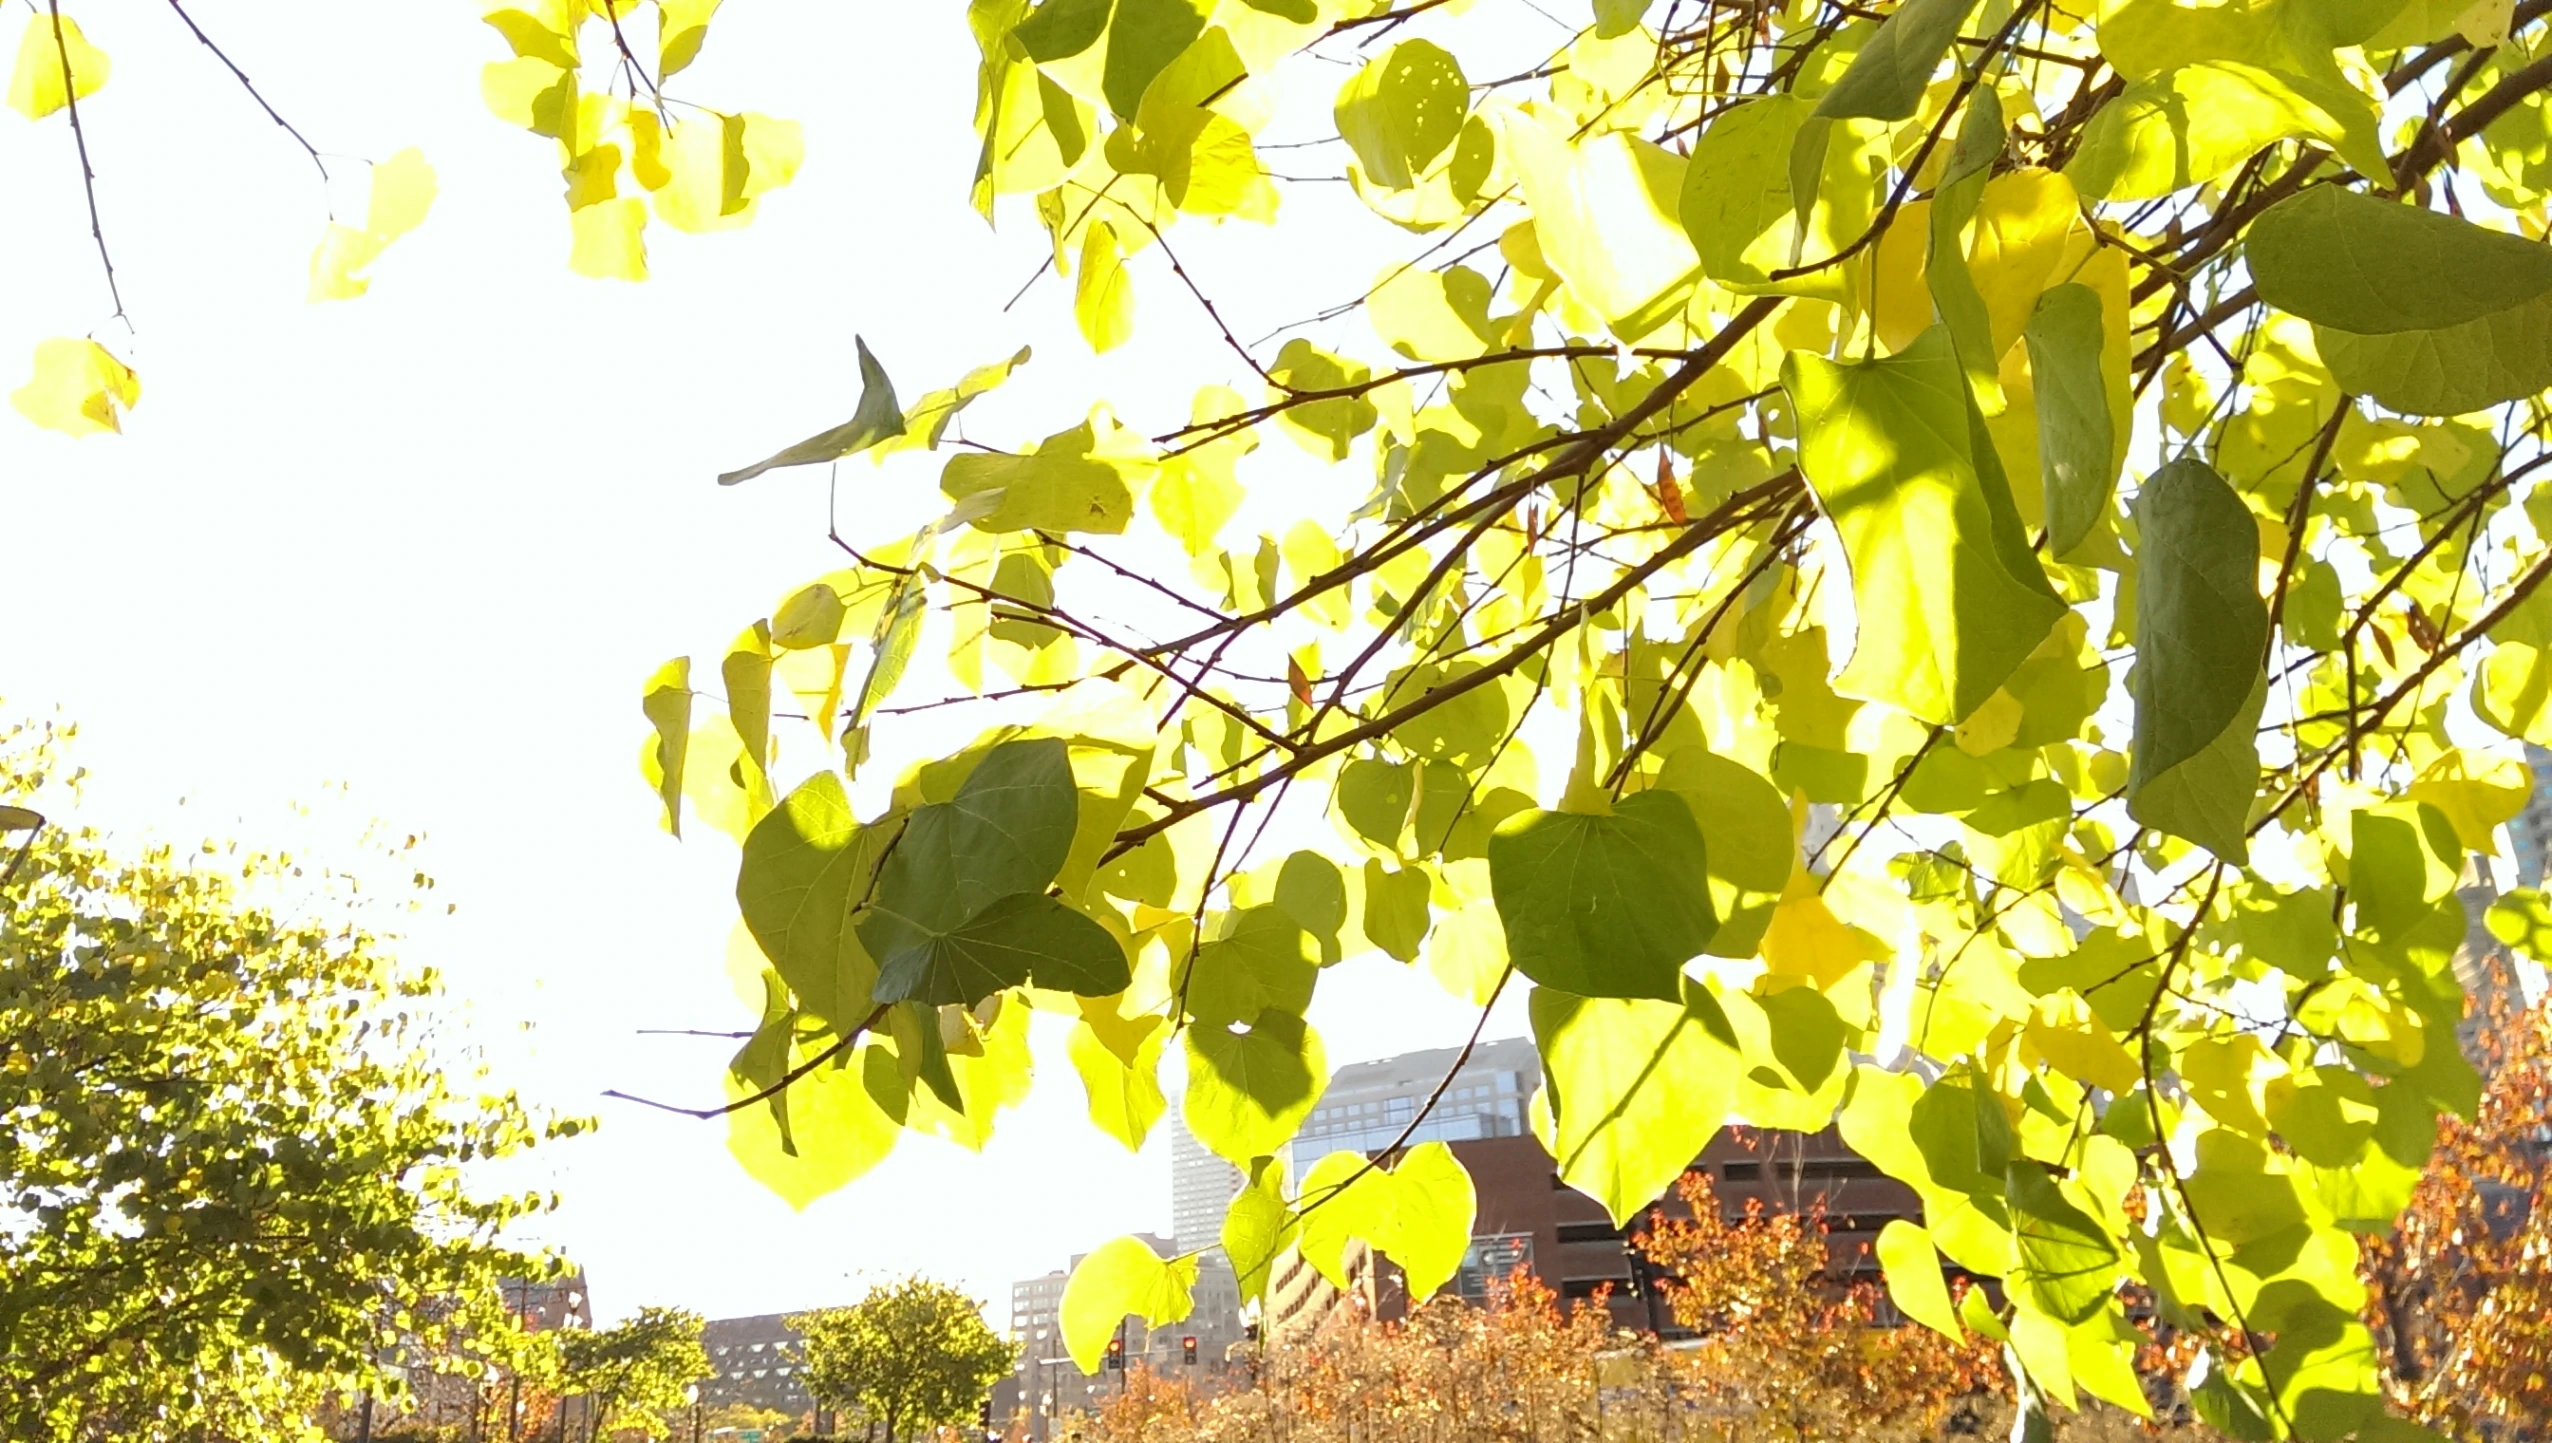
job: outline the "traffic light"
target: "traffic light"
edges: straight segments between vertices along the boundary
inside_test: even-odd
[[[1194,1366],[1198,1361],[1198,1351],[1199,1339],[1194,1335],[1187,1335],[1182,1338],[1183,1361],[1186,1366]]]
[[[1124,1368],[1124,1344],[1122,1338],[1114,1338],[1107,1342],[1104,1367],[1108,1371],[1122,1372]]]

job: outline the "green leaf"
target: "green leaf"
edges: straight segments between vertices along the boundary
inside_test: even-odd
[[[1783,382],[1799,411],[1801,468],[1840,533],[1849,561],[1859,633],[1852,658],[1833,683],[1836,692],[1887,703],[1926,721],[1954,725],[1982,705],[2038,646],[2065,610],[2026,541],[2004,474],[1971,398],[1946,329],[1935,327],[1897,356],[1843,364],[1795,350],[1784,364]]]
[[[1332,461],[1344,461],[1356,439],[1374,427],[1379,415],[1374,403],[1362,394],[1298,402],[1278,415],[1281,427],[1310,453]],[[1325,392],[1361,386],[1371,377],[1370,367],[1323,351],[1299,336],[1284,344],[1268,373],[1275,389],[1271,399],[1287,402],[1305,392]]]
[[[1200,1022],[1186,1030],[1188,1081],[1181,1111],[1191,1133],[1211,1150],[1240,1167],[1277,1152],[1292,1137],[1326,1088],[1328,1070],[1319,1035],[1296,1015],[1269,1010],[1241,1031],[1227,1025]]]
[[[2528,888],[2511,892],[2494,901],[2486,913],[2485,922],[2492,935],[2538,965],[2552,964],[2552,905],[2541,890]]]
[[[2212,468],[2192,457],[2168,463],[2147,480],[2135,506],[2139,537],[2136,603],[2137,660],[2129,681],[2136,709],[2127,800],[2137,820],[2198,843],[2236,862],[2246,855],[2244,828],[2258,776],[2252,728],[2264,702],[2267,608],[2258,593],[2258,529],[2248,510]]]
[[[1073,1027],[1068,1036],[1067,1055],[1084,1084],[1092,1123],[1131,1152],[1139,1151],[1152,1126],[1166,1110],[1166,1100],[1157,1076],[1167,1028],[1155,1024],[1137,1044],[1132,1062],[1120,1058],[1086,1022]]]
[[[1274,1263],[1299,1236],[1296,1216],[1283,1197],[1284,1166],[1274,1157],[1261,1157],[1250,1164],[1248,1179],[1228,1206],[1219,1234],[1226,1258],[1232,1263],[1243,1303],[1263,1300]]]
[[[2062,557],[2082,542],[2106,513],[2117,476],[2119,449],[2101,366],[2104,339],[2100,296],[2086,285],[2066,282],[2041,296],[2024,332],[2032,367],[2049,554]]]
[[[853,914],[867,893],[881,844],[881,830],[858,825],[838,775],[826,770],[803,782],[755,825],[744,840],[735,891],[744,923],[805,1010],[847,1026],[866,1016],[877,967],[851,924]]]
[[[664,808],[664,827],[679,837],[684,774],[689,742],[692,696],[689,681],[689,657],[666,662],[647,682],[642,695],[642,709],[656,737],[642,758],[642,770],[658,794]]]
[[[2515,307],[2452,327],[2369,336],[2316,327],[2316,342],[2322,359],[2342,388],[2369,396],[2391,410],[2410,415],[2453,416],[2532,396],[2552,386],[2552,291]]]
[[[1245,908],[1229,917],[1226,932],[1200,946],[1191,966],[1180,969],[1179,986],[1190,1016],[1205,1024],[1254,1023],[1265,1013],[1302,1014],[1307,1010],[1317,982],[1320,958],[1307,931],[1290,915],[1276,905]]]
[[[2454,217],[2332,186],[2319,186],[2286,200],[2260,217],[2246,241],[2246,256],[2263,300],[2314,323],[2321,356],[2341,385],[2403,413],[2453,415],[2536,394],[2552,382],[2552,249]]]
[[[1032,349],[1024,345],[1010,357],[972,369],[954,387],[928,391],[904,411],[902,434],[878,442],[868,449],[873,459],[881,461],[890,454],[913,449],[937,450],[952,423],[977,398],[1004,383],[1012,372],[1029,361]]]
[[[1731,288],[1754,290],[1770,286],[1769,272],[1792,264],[1798,221],[1789,165],[1800,134],[1815,108],[1808,101],[1787,95],[1772,95],[1734,105],[1713,120],[1697,140],[1679,192],[1678,215],[1694,245],[1704,274]]]
[[[2105,1227],[2066,1198],[2044,1166],[2025,1159],[2009,1164],[2005,1190],[2013,1211],[2020,1265],[2010,1281],[2024,1289],[2043,1311],[2068,1323],[2080,1323],[2102,1310],[2116,1293],[2119,1253]]]
[[[1431,880],[1423,868],[1390,869],[1378,859],[1368,859],[1364,868],[1364,908],[1360,926],[1368,940],[1398,962],[1417,961],[1431,923]]]
[[[1876,1240],[1875,1249],[1892,1302],[1907,1316],[1959,1342],[1967,1338],[1953,1305],[1931,1239],[1921,1224],[1902,1218],[1890,1219]]]
[[[1095,997],[1121,993],[1132,981],[1123,948],[1101,924],[1050,896],[1023,892],[995,899],[954,929],[913,942],[883,960],[873,994],[879,1002],[914,1000],[930,1003],[970,1005],[1007,988],[1025,985]]]
[[[842,424],[811,437],[747,467],[719,475],[719,485],[733,486],[775,468],[837,461],[905,433],[905,418],[885,371],[860,338],[854,336],[863,388],[852,418]]]
[[[953,501],[962,502],[981,493],[998,492],[983,514],[969,518],[976,529],[997,533],[1030,530],[1122,534],[1131,518],[1133,501],[1127,482],[1128,458],[1105,451],[1092,423],[1087,423],[1047,437],[1032,454],[970,452],[952,457],[941,472],[941,490]]]
[[[2262,300],[2318,325],[2366,335],[2447,328],[2513,309],[2552,291],[2552,247],[2448,215],[2332,185],[2323,184],[2283,201],[2258,217],[2245,240],[2245,256]]]
[[[1476,1211],[1476,1195],[1468,1173],[1443,1142],[1430,1142],[1413,1147],[1389,1170],[1355,1152],[1332,1152],[1312,1168],[1298,1190],[1301,1255],[1335,1286],[1349,1285],[1346,1255],[1349,1242],[1360,1239],[1402,1267],[1413,1303],[1422,1301],[1454,1276],[1468,1247]]]
[[[1316,852],[1301,850],[1289,855],[1280,868],[1273,899],[1275,906],[1322,943],[1323,962],[1338,961],[1339,935],[1348,918],[1348,898],[1345,880],[1336,865]]]
[[[1407,189],[1453,143],[1469,114],[1469,85],[1456,59],[1442,48],[1422,39],[1400,42],[1362,67],[1339,91],[1334,111],[1338,132],[1354,152],[1368,182],[1394,189]]]
[[[880,871],[874,903],[858,923],[859,938],[873,956],[896,968],[895,987],[917,986],[916,966],[929,971],[1010,954],[1024,939],[1041,938],[1066,949],[1054,959],[1061,974],[1075,975],[1098,962],[1085,937],[1064,922],[1022,921],[1032,913],[1016,909],[987,920],[991,928],[934,961],[900,962],[902,955],[958,933],[1003,898],[1039,892],[1054,879],[1071,847],[1079,805],[1065,742],[1046,738],[1004,743],[988,751],[950,801],[915,807]]]
[[[1863,117],[1899,121],[1914,116],[1931,80],[1975,5],[1975,0],[1905,0],[1879,26],[1817,108],[1818,116],[1837,118]]]
[[[1744,1064],[1728,1015],[1707,988],[1687,978],[1679,1002],[1594,999],[1536,987],[1529,1005],[1533,1033],[1542,1056],[1553,1134],[1549,1141],[1562,1180],[1603,1204],[1618,1227],[1665,1192],[1728,1120]]]
[[[1936,314],[1950,334],[1977,404],[1999,414],[2006,406],[1999,380],[1999,359],[1988,306],[1970,268],[1962,244],[1963,231],[1973,217],[1989,178],[1991,165],[2004,149],[2008,135],[1997,93],[1989,85],[1973,91],[1930,209],[1926,278]]]
[[[1681,966],[1708,946],[1716,927],[1703,837],[1681,795],[1660,789],[1628,797],[1609,815],[1527,811],[1500,824],[1487,848],[1492,891],[1515,968],[1537,982],[1585,997],[1680,998]]]
[[[1082,1258],[1067,1282],[1058,1307],[1058,1322],[1068,1353],[1085,1374],[1098,1372],[1107,1345],[1129,1315],[1142,1318],[1149,1327],[1184,1319],[1191,1310],[1198,1263],[1193,1255],[1164,1260],[1139,1238],[1121,1237],[1108,1241]]]
[[[871,640],[871,662],[859,689],[851,699],[845,727],[846,736],[862,727],[873,709],[899,685],[921,635],[928,593],[925,569],[918,565],[895,578],[882,606]],[[829,731],[830,718],[819,719],[819,727]],[[850,755],[854,765],[863,758],[855,751]]]
[[[2125,201],[2154,199],[2219,178],[2271,143],[2290,138],[2319,140],[2368,174],[2388,174],[2388,161],[2378,140],[2374,105],[2341,80],[2312,78],[2237,61],[2221,60],[2187,65],[2133,81],[2090,119],[2066,172],[2086,199]]]
[[[1205,30],[1205,11],[1192,0],[1117,0],[1108,27],[1108,48],[1101,89],[1111,108],[1122,118],[1134,119],[1148,86]]]
[[[1754,957],[1798,859],[1790,811],[1779,791],[1758,772],[1701,746],[1681,747],[1668,756],[1656,784],[1684,798],[1704,839],[1713,910],[1720,921],[1704,952],[1720,957]]]

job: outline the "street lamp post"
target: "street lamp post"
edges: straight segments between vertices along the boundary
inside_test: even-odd
[[[691,1411],[692,1433],[692,1443],[700,1443],[702,1423],[700,1404],[700,1390],[696,1382],[685,1386],[685,1399]]]

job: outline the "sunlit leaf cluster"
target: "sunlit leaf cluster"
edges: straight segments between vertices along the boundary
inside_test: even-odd
[[[2390,1436],[2359,1263],[2407,1202],[2443,1116],[2471,1114],[2483,1084],[2458,1042],[2466,884],[2529,794],[2517,742],[2552,744],[2552,556],[2544,491],[2547,7],[2384,0],[1967,0],[1599,5],[1556,30],[1503,8],[1262,0],[979,0],[976,206],[1033,225],[1093,350],[1157,329],[1218,347],[1228,367],[1189,398],[1099,397],[994,449],[948,425],[1006,366],[904,407],[871,357],[856,418],[753,469],[879,456],[860,486],[939,486],[945,519],[898,537],[836,527],[843,568],[791,591],[714,665],[673,662],[647,686],[647,771],[673,825],[698,816],[742,840],[740,963],[763,978],[763,1023],[730,1069],[734,1148],[795,1201],[859,1175],[910,1129],[975,1144],[1029,1085],[1028,1013],[1057,1017],[1101,1130],[1133,1147],[1165,1110],[1164,1063],[1181,1053],[1185,1124],[1248,1175],[1223,1240],[1247,1285],[1288,1245],[1318,1263],[1357,1238],[1431,1282],[1469,1211],[1423,1151],[1290,1170],[1290,1143],[1329,1071],[1309,1004],[1332,967],[1416,966],[1479,1007],[1523,986],[1546,1073],[1534,1120],[1566,1179],[1628,1219],[1727,1122],[1842,1134],[1923,1200],[1922,1230],[1889,1239],[1906,1313],[2004,1346],[2029,1398],[2146,1410],[2130,1309],[2193,1338],[2185,1385],[2208,1423],[2242,1438]],[[1183,222],[1284,263],[1291,188],[1341,180],[1375,214],[1369,288],[1259,344],[1177,256]],[[1076,1356],[1125,1313],[1174,1316],[1181,1288],[1149,1257],[1082,1278]],[[1316,135],[1272,130],[1301,86],[1334,98]],[[1937,1259],[2001,1285],[1942,1306]]]

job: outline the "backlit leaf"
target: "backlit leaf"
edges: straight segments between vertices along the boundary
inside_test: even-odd
[[[2142,820],[2237,860],[2246,853],[2243,831],[2258,773],[2249,729],[2258,712],[2267,642],[2267,609],[2257,590],[2257,529],[2238,497],[2205,462],[2183,457],[2148,477],[2135,505],[2140,541],[2136,602],[2138,655],[2129,683],[2137,705],[2128,794],[2130,810]]]
[[[1929,722],[1955,724],[1980,707],[2039,645],[2064,609],[2024,538],[1998,459],[1973,407],[1946,331],[1937,329],[1897,356],[1844,365],[1795,351],[1784,366],[1783,383],[1800,410],[1802,470],[1844,540],[1860,632],[1851,661],[1835,679],[1836,691],[1888,703]]]
[[[861,379],[861,395],[850,420],[789,447],[747,467],[719,475],[719,485],[734,485],[775,468],[835,461],[851,456],[889,439],[906,434],[906,422],[887,374],[860,337],[854,337]]]
[[[1057,1319],[1067,1351],[1084,1373],[1098,1373],[1106,1347],[1130,1315],[1154,1327],[1186,1318],[1191,1309],[1198,1264],[1192,1255],[1165,1260],[1141,1239],[1121,1236],[1100,1245],[1076,1265],[1059,1301]]]
[[[138,403],[141,388],[137,374],[96,341],[57,337],[40,341],[35,349],[32,378],[11,394],[12,405],[35,424],[73,436],[120,431],[122,412]]]
[[[1654,790],[1625,799],[1608,815],[1528,811],[1502,822],[1488,845],[1492,889],[1516,970],[1544,985],[1586,997],[1678,998],[1682,964],[1706,948],[1716,927],[1703,836],[1680,795]]]

